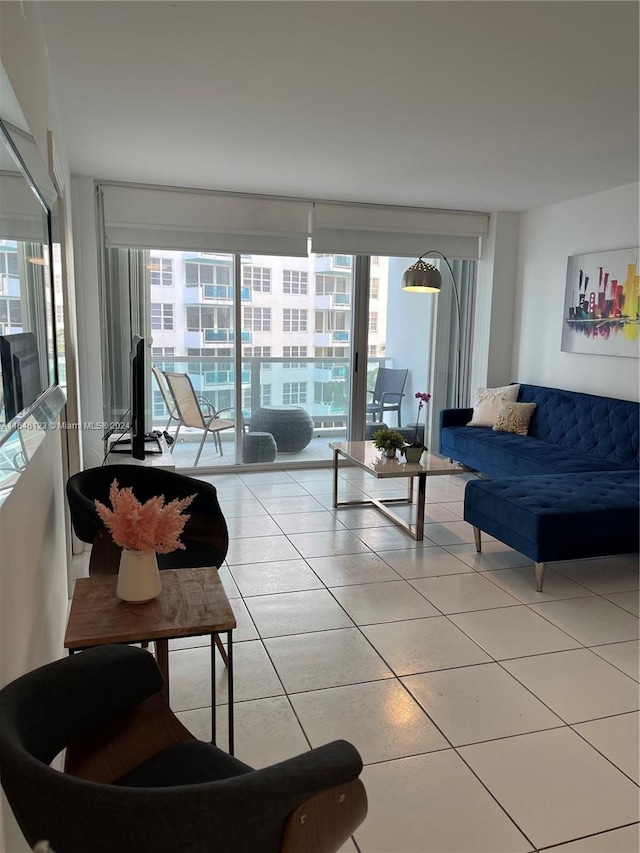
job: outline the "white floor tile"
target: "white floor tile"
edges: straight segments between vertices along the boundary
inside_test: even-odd
[[[319,588],[323,587],[322,582],[302,559],[239,565],[233,567],[232,573],[238,588],[245,597],[257,595],[264,595]]]
[[[241,516],[227,519],[227,526],[230,539],[252,538],[259,536],[272,536],[281,535],[283,531],[269,515],[262,516]]]
[[[448,522],[459,521],[460,517],[446,506],[438,503],[427,503],[425,507],[424,519],[425,523],[444,523]],[[415,504],[409,505],[399,505],[393,509],[405,521],[415,524],[417,516],[417,509]]]
[[[639,744],[640,716],[639,712],[636,712],[580,724],[572,727],[622,771],[638,784],[640,783],[640,772],[639,768],[640,758]]]
[[[457,614],[448,617],[486,651],[498,660],[545,653],[578,647],[579,643],[532,611],[527,606],[522,606]]]
[[[227,524],[231,518],[244,517],[267,516],[267,512],[263,505],[255,498],[249,498],[245,500],[229,500],[221,499],[220,502]]]
[[[637,853],[640,848],[640,824],[633,825],[587,837],[569,843],[551,847],[546,849],[544,853]]]
[[[230,600],[241,597],[240,591],[236,585],[234,580],[227,565],[225,565],[219,568],[218,573],[222,582],[226,595]]]
[[[367,529],[363,528],[354,529],[354,534],[371,549],[375,551],[381,551],[407,549],[421,549],[435,544],[427,538],[417,541],[411,535],[396,525],[392,526],[380,526]]]
[[[441,523],[431,523],[425,524],[424,535],[433,542],[442,546],[449,546],[470,543],[474,542],[473,526],[462,520],[457,521]]]
[[[448,545],[447,550],[471,568],[478,571],[487,571],[533,565],[533,561],[500,542],[485,541],[483,536],[482,550],[479,554],[476,550],[475,544]]]
[[[171,651],[169,657],[170,693],[170,706],[175,711],[189,710],[211,706],[210,651],[208,647]],[[234,667],[234,692],[235,702],[281,695],[285,692],[269,659],[260,641],[249,641],[233,645]],[[227,703],[227,671],[218,654],[216,661],[216,705]]]
[[[344,586],[353,584],[381,582],[399,580],[399,575],[379,556],[371,552],[349,555],[339,555],[332,557],[309,558],[308,563],[311,568],[328,587]]]
[[[267,511],[273,515],[287,513],[299,513],[306,512],[323,511],[325,507],[310,495],[305,496],[285,496],[279,497],[261,498],[261,502]]]
[[[404,618],[408,619],[441,615],[438,610],[421,596],[407,581],[401,580],[390,582],[365,584],[332,588],[332,593],[344,609],[358,626],[383,622],[389,622]]]
[[[277,469],[270,469],[270,470],[259,472],[243,472],[238,475],[242,482],[250,486],[261,486],[269,484],[289,484],[293,482],[292,478],[288,472]]]
[[[480,574],[472,572],[441,577],[416,579],[410,581],[411,585],[442,612],[446,614],[472,611],[484,609],[514,606],[520,605],[518,600],[487,580]]]
[[[239,539],[230,541],[227,557],[227,563],[231,566],[248,563],[265,562],[273,562],[279,560],[295,559],[301,556],[284,534],[279,536],[259,537],[248,539]]]
[[[306,558],[330,556],[368,552],[367,546],[351,532],[346,530],[313,533],[291,534],[288,539],[301,555]]]
[[[307,751],[309,747],[307,740],[287,698],[281,696],[234,703],[235,757],[257,769],[271,765]],[[177,715],[190,732],[202,740],[211,741],[211,718],[210,707],[196,710],[181,712]],[[228,750],[228,705],[217,706],[216,733],[216,744],[224,750]],[[270,735],[265,737],[265,731]]]
[[[339,507],[334,510],[335,515],[346,528],[352,530],[360,528],[389,527],[395,523],[390,519],[373,507]]]
[[[365,764],[419,754],[450,747],[417,703],[396,679],[345,686],[293,695],[291,701],[305,733],[314,747],[339,739],[346,739],[358,749]]]
[[[302,591],[251,597],[246,599],[246,604],[262,638],[275,637],[340,628],[351,627],[353,623],[328,590],[324,589]]]
[[[369,803],[369,814],[355,834],[355,839],[362,853],[445,853],[522,853],[533,849],[512,822],[453,750],[439,752],[367,766],[362,775]]]
[[[589,598],[558,601],[537,605],[532,605],[531,609],[549,620],[585,645],[597,645],[635,639],[640,636],[639,619],[597,595]]]
[[[632,678],[636,681],[640,681],[640,641],[637,640],[591,647],[593,652],[606,660]]]
[[[636,591],[631,591],[629,592],[621,592],[604,595],[605,598],[615,604],[636,616],[640,616],[640,594]]]
[[[508,661],[504,662],[503,667],[544,702],[566,722],[575,723],[636,710],[640,707],[640,697],[637,683],[586,648]]]
[[[266,499],[290,497],[305,497],[309,495],[309,491],[301,485],[288,478],[286,482],[279,483],[263,484],[251,483],[250,488],[255,497],[262,501]]]
[[[631,571],[623,566],[613,558],[602,558],[594,560],[579,560],[554,563],[555,570],[581,584],[595,593],[602,594],[639,590],[640,578],[636,572]]]
[[[405,677],[402,681],[453,745],[457,746],[561,726],[563,722],[497,664],[491,663]]]
[[[393,673],[358,630],[353,628],[289,636],[265,640],[265,647],[288,694],[393,677]]]
[[[259,635],[255,625],[247,609],[246,605],[242,599],[235,599],[232,603],[232,607],[236,620],[236,628],[233,632],[233,642],[237,643],[245,641],[258,639]]]
[[[531,565],[509,569],[502,569],[494,570],[484,573],[484,577],[496,584],[523,603],[527,604],[542,603],[553,600],[591,596],[592,592],[569,578],[556,572],[548,566],[545,570],[543,592],[537,592],[535,586],[535,566]]]
[[[466,573],[470,571],[469,567],[456,557],[444,549],[438,546],[426,546],[421,549],[381,550],[378,555],[403,577],[407,579]]]
[[[364,626],[362,631],[382,657],[398,676],[489,662],[491,658],[475,643],[445,617],[438,616],[429,618]]]
[[[318,511],[317,512],[299,513],[285,513],[274,515],[273,518],[282,532],[286,534],[317,532],[339,530],[344,530],[345,526],[342,522],[338,520],[334,514],[328,511],[324,512]]]
[[[569,728],[562,728],[493,741],[460,748],[460,753],[525,834],[538,848],[562,843],[582,836],[615,828],[638,820],[638,787]]]

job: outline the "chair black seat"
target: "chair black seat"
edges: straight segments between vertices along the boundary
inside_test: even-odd
[[[194,500],[186,511],[190,515],[181,538],[186,549],[158,555],[158,564],[161,569],[210,566],[221,567],[228,551],[228,532],[226,522],[218,501],[216,488],[210,483],[170,471],[139,465],[113,465],[87,469],[69,478],[66,489],[74,531],[80,540],[93,544],[95,549],[89,566],[90,574],[117,572],[118,547],[111,544],[111,539],[95,509],[95,499],[109,506],[109,490],[115,478],[121,487],[131,487],[136,498],[142,502],[158,495],[164,495],[166,502],[195,494]],[[115,553],[115,559],[104,559],[105,566],[99,565],[106,542]]]

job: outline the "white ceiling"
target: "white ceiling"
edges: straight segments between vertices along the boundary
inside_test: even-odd
[[[98,2],[44,2],[40,6],[72,171],[101,178],[302,197],[476,210],[524,210],[638,181],[638,2],[516,2],[433,2],[429,0],[414,2],[155,2]]]

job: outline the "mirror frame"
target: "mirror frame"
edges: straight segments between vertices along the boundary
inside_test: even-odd
[[[0,425],[0,451],[4,456],[11,455],[13,446],[20,446],[13,472],[0,468],[0,501],[1,505],[47,432],[53,427],[66,402],[65,395],[58,383],[59,378],[55,310],[56,303],[53,270],[53,245],[58,197],[40,152],[32,136],[19,127],[0,117],[0,143],[5,145],[30,189],[34,192],[43,209],[47,243],[42,249],[46,260],[42,297],[44,301],[46,320],[46,356],[49,367],[46,388],[31,405],[19,413],[8,423]],[[29,441],[24,441],[20,431],[29,425]]]

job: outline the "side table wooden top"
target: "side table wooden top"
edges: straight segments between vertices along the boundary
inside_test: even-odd
[[[66,649],[78,649],[110,643],[123,643],[177,637],[195,636],[231,630],[236,627],[235,617],[216,568],[161,570],[162,591],[158,597],[147,603],[130,603],[122,601],[116,596],[117,575],[81,578],[76,581],[64,643]]]

